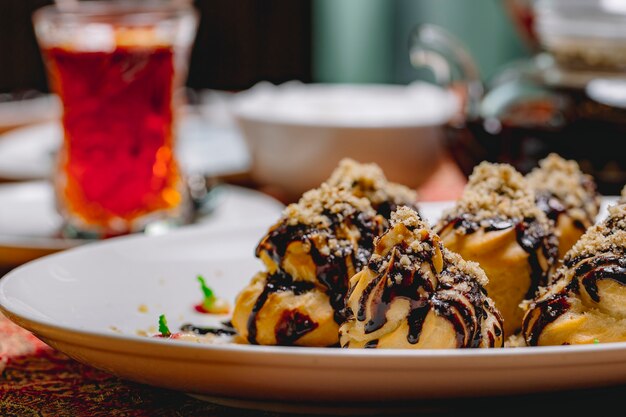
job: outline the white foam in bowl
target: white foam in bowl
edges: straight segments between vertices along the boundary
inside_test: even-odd
[[[270,121],[276,123],[333,126],[376,127],[407,126],[430,126],[446,123],[458,107],[458,102],[452,94],[436,86],[425,83],[414,83],[407,86],[394,85],[318,84],[303,84],[296,81],[276,86],[266,83],[260,83],[248,91],[238,94],[234,111],[242,117]]]

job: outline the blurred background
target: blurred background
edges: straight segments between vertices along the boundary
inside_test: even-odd
[[[528,40],[528,26],[520,27],[518,23],[526,24],[529,0],[476,0],[469,2],[454,0],[272,0],[265,1],[241,0],[236,2],[197,0],[193,2],[201,17],[190,58],[187,95],[189,103],[205,106],[209,101],[214,106],[204,113],[215,113],[215,103],[224,111],[225,95],[203,94],[207,92],[240,92],[266,81],[276,85],[295,80],[306,83],[377,85],[406,85],[417,80],[434,81],[432,70],[411,66],[408,53],[410,32],[419,24],[432,23],[440,26],[462,41],[463,46],[476,61],[481,79],[489,80],[504,64],[529,57],[534,47]],[[4,0],[0,6],[0,103],[15,103],[19,106],[0,106],[0,132],[17,127],[58,118],[59,109],[53,110],[49,102],[25,100],[51,92],[31,21],[32,12],[54,0]],[[267,172],[266,167],[275,168],[275,162],[262,154],[291,151],[281,144],[263,145],[265,138],[257,139],[264,127],[244,125],[243,135],[250,151],[250,168],[243,180],[248,185],[262,185],[265,190],[285,201],[292,201],[305,189],[319,183],[341,156],[348,156],[379,163],[392,179],[413,186],[421,185],[434,169],[433,161],[440,159],[440,143],[424,141],[420,148],[413,144],[414,152],[425,155],[412,161],[407,160],[398,168],[381,153],[350,151],[347,140],[340,139],[345,146],[318,168],[319,173],[300,179],[297,186],[291,187],[279,178],[294,166],[285,166],[283,172]],[[334,129],[333,136],[374,137],[360,140],[357,147],[367,149],[362,143],[381,142],[381,137],[389,138],[389,146],[400,146],[390,137],[403,133],[406,139],[412,134],[417,144],[423,132],[400,132],[396,125],[386,130],[355,130],[346,136]],[[346,91],[338,103],[330,104],[340,116],[342,106],[376,112],[376,104],[350,103],[354,93],[369,101],[370,91]],[[11,155],[6,163],[0,154],[0,179],[12,179],[2,173],[3,165],[18,160]],[[399,172],[409,163],[423,167],[412,172]],[[225,158],[214,158],[205,164],[220,165]],[[388,109],[387,115],[394,116],[386,101],[377,106]],[[326,154],[333,144],[325,148],[320,147],[316,155]],[[455,195],[435,192],[434,198],[445,198]],[[313,91],[315,105],[324,98]],[[397,107],[423,104],[397,102]],[[242,162],[227,171],[241,171]],[[288,134],[309,137],[304,132],[296,131]],[[400,90],[390,91],[388,96],[402,94]],[[463,185],[458,180],[453,192]],[[311,132],[311,137],[320,136],[320,132]]]
[[[595,177],[604,193],[617,195],[626,180],[626,159],[606,153],[626,131],[626,54],[619,48],[626,43],[626,2],[622,0],[312,0],[240,0],[235,2],[194,0],[201,19],[191,54],[187,83],[190,104],[219,103],[203,91],[240,92],[266,81],[266,87],[296,80],[305,83],[376,85],[406,85],[421,80],[438,83],[458,98],[464,107],[443,134],[447,148],[466,177],[478,161],[487,160],[511,163],[522,172],[527,172],[551,150],[579,162],[584,170]],[[0,5],[0,103],[13,102],[50,92],[31,22],[32,12],[53,0],[3,0]],[[0,131],[51,117],[44,104],[0,111]],[[243,133],[250,151],[252,178],[267,185],[267,177],[258,177],[260,154],[267,146],[252,136],[261,135],[264,126],[243,126]],[[436,52],[421,63],[417,52],[413,64],[409,58],[409,39],[415,26],[431,23],[444,30],[444,34],[423,33],[422,53]],[[321,105],[325,93],[311,93],[315,106],[341,115],[340,106],[362,109],[347,91],[339,101]],[[426,176],[418,176],[407,185],[422,185]],[[352,132],[353,136],[372,134],[371,129]],[[397,133],[398,125],[384,133],[388,138]],[[589,150],[589,137],[600,140]],[[281,115],[293,126],[292,115]],[[300,114],[315,113],[303,106]],[[265,109],[280,108],[273,101]],[[389,168],[378,156],[372,159]],[[273,152],[288,151],[277,145]],[[383,100],[378,108],[390,108]],[[320,131],[315,143],[323,143]],[[417,107],[413,117],[420,118]],[[296,136],[308,136],[298,130]],[[298,107],[292,103],[284,107]]]
[[[411,29],[418,23],[430,22],[441,25],[463,40],[479,64],[482,75],[487,78],[505,63],[529,55],[507,13],[514,3],[500,0],[474,0],[470,2],[453,0],[270,0],[259,2],[254,0],[222,1],[196,0],[195,5],[201,14],[201,21],[192,55],[187,86],[196,89],[243,90],[262,80],[278,83],[293,80],[308,82],[391,83],[404,84],[429,75],[411,68],[407,53],[407,42]],[[0,93],[23,94],[32,90],[42,92],[48,91],[44,69],[31,24],[33,10],[53,2],[49,0],[3,0],[0,6]]]
[[[285,203],[296,201],[304,191],[320,185],[343,157],[379,164],[389,180],[417,189],[421,200],[450,200],[459,196],[473,167],[482,160],[510,163],[525,174],[551,151],[578,162],[583,171],[593,176],[602,195],[617,195],[626,182],[626,156],[620,151],[626,131],[626,0],[248,0],[226,1],[194,0],[200,19],[190,56],[183,105],[177,107],[177,132],[177,155],[197,207],[202,207],[215,184],[230,183],[263,192]],[[58,242],[62,223],[49,180],[55,178],[55,161],[63,140],[60,101],[51,93],[31,19],[33,12],[54,0],[0,0],[0,262],[16,262],[17,244],[40,251],[22,255],[21,262],[68,246]],[[24,236],[40,240],[23,244]],[[89,133],[110,133],[107,127]]]

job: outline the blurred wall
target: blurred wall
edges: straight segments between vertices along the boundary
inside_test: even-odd
[[[307,82],[311,80],[311,0],[195,0],[195,5],[202,15],[197,38],[192,53],[188,83],[191,88],[210,88],[230,90],[245,89],[262,80],[281,82],[297,79]],[[47,92],[47,85],[42,63],[35,39],[31,21],[32,12],[42,6],[49,4],[54,0],[0,0],[0,93],[15,92],[32,89]]]
[[[367,82],[388,83],[394,81],[394,45],[395,39],[394,16],[395,6],[394,1],[386,0],[313,0],[313,76],[317,82]]]
[[[408,37],[415,25],[426,22],[441,25],[463,41],[477,61],[483,78],[488,78],[501,66],[510,60],[524,57],[528,54],[505,11],[504,0],[313,0],[314,29],[313,36],[313,77],[315,81],[334,82],[383,82],[406,83],[428,75],[412,68],[408,60]]]
[[[489,77],[501,65],[511,59],[525,56],[525,51],[504,11],[502,0],[215,0],[194,0],[202,16],[197,39],[192,55],[188,85],[193,88],[209,88],[233,90],[246,89],[262,79],[277,83],[295,79],[303,81],[406,83],[426,75],[409,67],[406,40],[415,24],[426,22],[440,24],[462,39],[477,60],[484,78]],[[30,16],[35,9],[53,0],[0,0],[0,93],[31,89],[46,91],[47,86],[41,60],[34,37]]]
[[[35,38],[31,20],[32,12],[38,8],[51,3],[53,0],[0,0],[0,93],[28,90],[32,89],[46,92],[47,86],[43,66]]]
[[[419,23],[432,23],[442,26],[455,35],[465,44],[476,61],[483,78],[488,80],[498,69],[509,61],[526,57],[528,53],[505,10],[504,0],[393,0],[396,4],[396,31],[395,35],[396,55],[394,74],[394,80],[401,83],[405,83],[415,79],[417,72],[409,65],[407,49],[407,41],[412,29]]]
[[[195,3],[202,16],[194,49],[192,53],[188,85],[193,88],[208,88],[232,90],[239,90],[247,88],[262,80],[278,83],[296,79],[306,82],[311,81],[311,0],[196,0]]]

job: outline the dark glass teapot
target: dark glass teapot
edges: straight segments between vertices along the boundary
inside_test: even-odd
[[[447,134],[452,155],[467,176],[481,160],[510,163],[525,174],[550,152],[556,152],[565,158],[577,160],[584,171],[594,176],[601,193],[607,195],[618,194],[626,182],[626,15],[612,16],[593,15],[587,11],[584,19],[594,19],[593,36],[585,35],[590,23],[580,22],[580,16],[570,10],[565,12],[554,5],[559,1],[545,2],[537,17],[537,32],[546,50],[527,61],[510,65],[494,78],[485,91],[473,60],[459,41],[441,28],[431,25],[420,26],[413,33],[410,46],[411,63],[415,66],[427,66],[432,70],[438,83],[447,86],[460,97],[462,111],[447,125]],[[602,31],[597,28],[607,26],[616,26],[625,35],[621,38],[609,27]],[[597,39],[599,33],[612,39]]]

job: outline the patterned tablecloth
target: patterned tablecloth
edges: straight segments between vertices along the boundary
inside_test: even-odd
[[[0,379],[0,416],[6,417],[53,416],[57,417],[92,416],[102,415],[111,416],[172,416],[223,415],[224,408],[192,399],[181,393],[146,386],[122,380],[110,374],[79,363],[45,345],[28,332],[12,323],[0,314],[0,369],[2,375]]]

